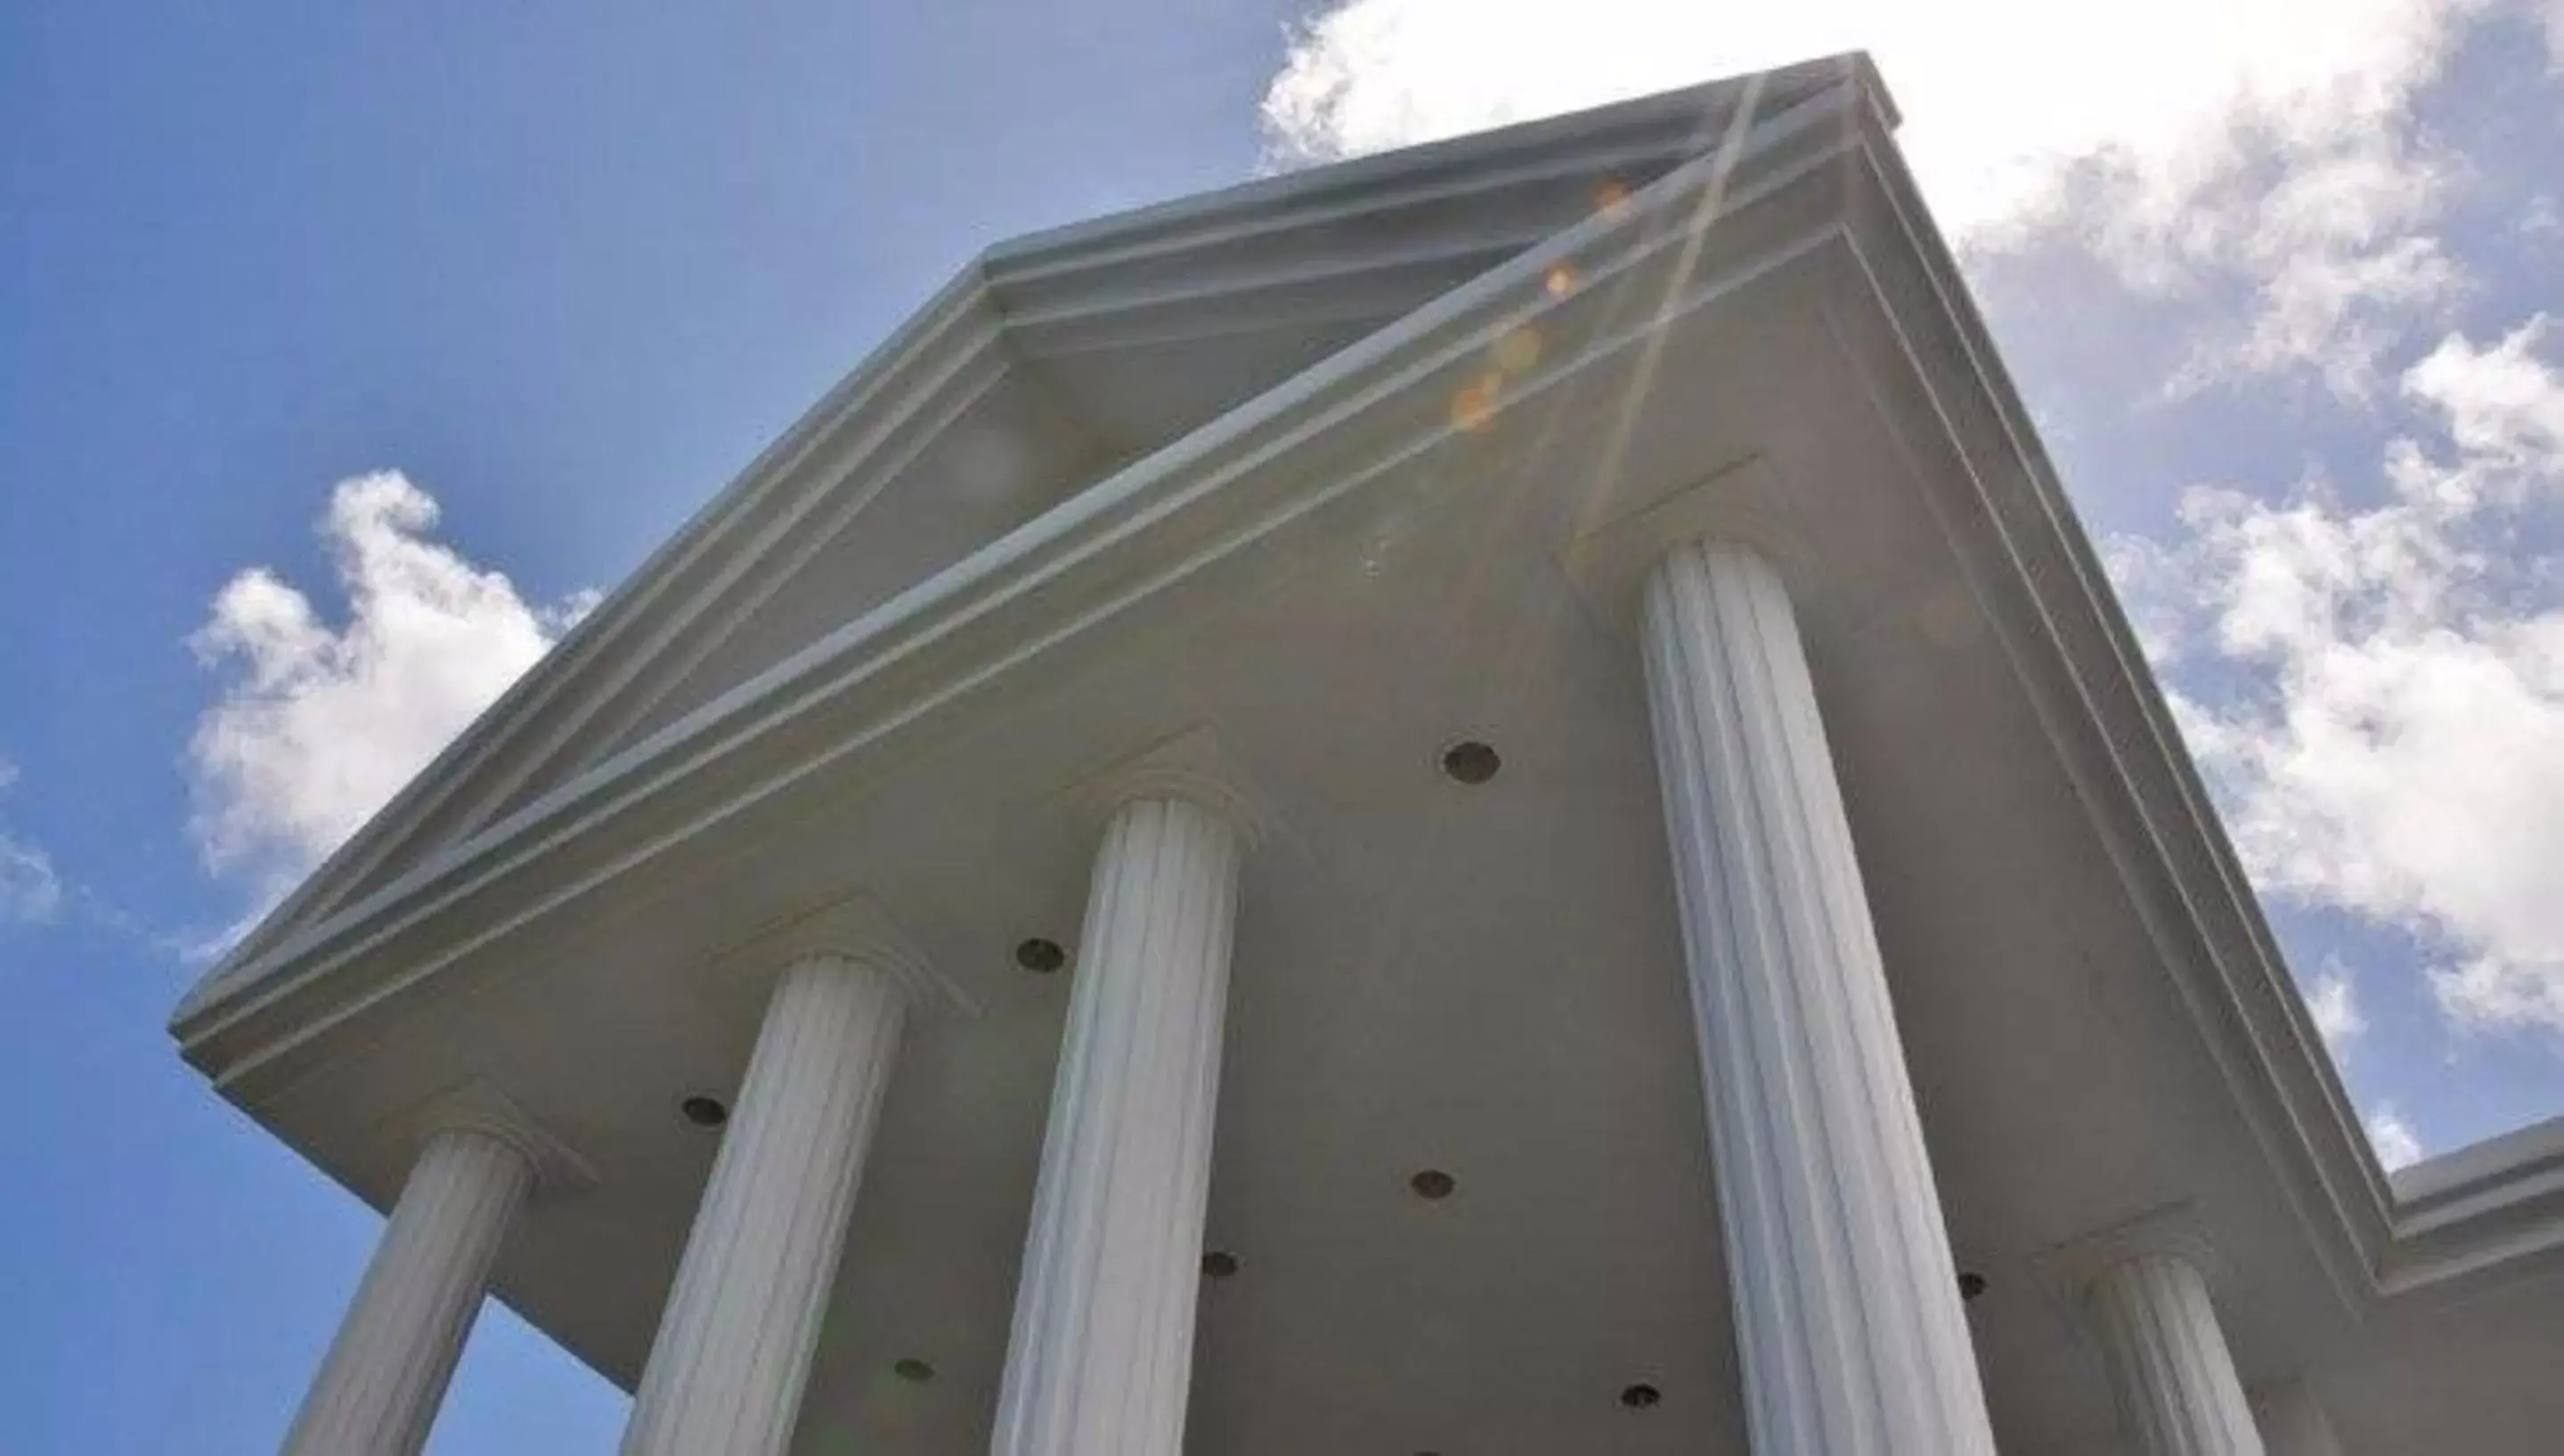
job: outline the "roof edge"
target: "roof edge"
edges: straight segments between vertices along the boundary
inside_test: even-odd
[[[221,955],[178,1001],[167,1024],[173,1033],[255,975],[245,973],[311,936],[386,863],[416,843],[492,758],[540,726],[562,689],[674,606],[684,574],[785,489],[800,464],[824,446],[977,312],[1003,317],[998,288],[1027,270],[1108,258],[1142,237],[1190,232],[1198,245],[1246,212],[1285,213],[1324,200],[1545,149],[1573,155],[1637,131],[1696,132],[1705,116],[1722,118],[1746,96],[1778,87],[1778,114],[1848,81],[1877,108],[1885,94],[1864,53],[1846,53],[1439,141],[1356,158],[1019,237],[980,252],[697,511],[538,661]],[[1690,138],[1695,155],[1718,140],[1713,130]]]
[[[340,907],[347,893],[415,838],[422,821],[446,805],[479,765],[516,737],[563,687],[663,607],[679,576],[791,480],[795,470],[880,394],[898,384],[908,362],[948,341],[978,310],[993,310],[983,266],[974,258],[716,493],[378,809],[224,952],[181,996],[166,1025],[173,1032],[233,989],[246,969],[306,936]]]
[[[1891,128],[1898,113],[1866,52],[1855,51],[1720,78],[1677,89],[1260,176],[1228,186],[1028,233],[992,246],[980,256],[994,286],[1001,288],[1025,277],[1114,260],[1129,250],[1187,245],[1265,217],[1334,203],[1417,175],[1477,171],[1494,162],[1553,152],[1575,154],[1639,133],[1658,134],[1693,154],[1705,153],[1723,136],[1729,111],[1749,94],[1776,93],[1774,104],[1784,110],[1846,81],[1855,85]]]
[[[730,727],[764,700],[807,700],[817,695],[811,676],[901,627],[956,606],[1007,567],[1029,579],[1054,575],[1060,563],[1043,559],[1105,528],[1158,492],[1194,489],[1194,476],[1240,468],[1233,456],[1274,431],[1302,431],[1301,416],[1346,408],[1324,402],[1351,387],[1373,395],[1410,387],[1403,359],[1457,328],[1494,327],[1498,300],[1547,300],[1540,281],[1553,261],[1623,251],[1648,259],[1676,245],[1644,231],[1651,220],[1733,160],[1708,154],[1634,193],[1626,210],[1596,214],[1172,444],[1132,464],[534,801],[511,813],[298,935],[235,958],[245,974],[219,985],[206,984],[182,1006],[171,1027],[192,1062],[210,1038],[263,1011],[391,932],[379,928],[385,916],[415,917],[397,907],[441,902],[475,865],[504,857],[507,844],[557,839],[585,805],[654,760],[691,761],[707,751],[701,742],[746,730]],[[1760,125],[1776,137],[1808,135],[1826,108],[1804,105],[1767,117]],[[1790,161],[1774,189],[1852,147],[1849,135],[1825,143],[1817,158]]]
[[[2005,440],[2037,496],[2038,548],[2063,551],[2065,570],[2023,574],[2045,605],[2058,662],[2094,667],[2078,709],[2104,729],[2110,771],[2126,783],[2126,814],[2138,821],[2146,868],[2166,875],[2207,954],[2168,957],[2175,964],[2205,963],[2180,979],[2183,996],[2265,1152],[2281,1160],[2282,1179],[2353,1311],[2427,1292],[2438,1298],[2461,1290],[2469,1279],[2533,1259],[2564,1266],[2564,1116],[2389,1174],[2379,1163],[2239,859],[2088,538],[2064,500],[2062,488],[1946,245],[1894,147],[1863,147],[1914,257],[1924,264],[1940,311],[1964,345],[1975,381],[1995,407]],[[2072,651],[2065,638],[2059,607],[2086,614],[2108,651]],[[2000,532],[2021,511],[1990,499],[1981,508]],[[2131,711],[2135,721],[2106,722]]]

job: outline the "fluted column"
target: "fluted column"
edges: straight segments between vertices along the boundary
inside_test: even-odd
[[[1655,741],[1702,1068],[1751,1444],[1756,1456],[1992,1456],[1993,1440],[1944,1225],[1838,787],[1791,605],[1776,569],[1744,547],[1699,541],[1672,549],[1644,584],[1642,639]]]
[[[1178,1456],[1182,1436],[1240,850],[1236,834],[1222,816],[1184,799],[1145,798],[1122,806],[1107,829],[1094,867],[1067,1028],[1056,1078],[992,1444],[993,1456]]]
[[[2301,1377],[2251,1392],[2247,1395],[2266,1456],[2343,1456],[2342,1448],[2314,1391]]]
[[[517,1143],[492,1131],[470,1126],[438,1132],[425,1141],[351,1304],[282,1449],[289,1456],[412,1456],[423,1446],[485,1293],[490,1271],[514,1215],[535,1180],[535,1162]]]
[[[2142,1253],[2113,1264],[2095,1277],[2086,1295],[2089,1312],[2109,1365],[2124,1420],[2148,1456],[2263,1456],[2263,1446],[2218,1321],[2205,1278],[2193,1263],[2172,1253]]]
[[[792,1433],[849,1218],[905,1017],[906,993],[891,971],[840,955],[814,955],[792,964],[772,993],[742,1090],[722,1143],[644,1371],[622,1446],[625,1456],[771,1456],[784,1450]]]

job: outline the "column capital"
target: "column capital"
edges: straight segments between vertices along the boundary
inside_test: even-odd
[[[1071,816],[1083,828],[1097,830],[1126,804],[1147,799],[1167,799],[1192,804],[1222,820],[1250,852],[1274,838],[1279,825],[1266,800],[1237,767],[1210,727],[1196,725],[1070,785],[1058,796]]]
[[[1773,465],[1757,455],[1721,466],[1693,484],[1627,507],[1614,516],[1578,522],[1580,529],[1558,551],[1559,564],[1595,616],[1634,636],[1641,613],[1645,582],[1670,552],[1698,542],[1715,541],[1746,549],[1776,565],[1785,579],[1800,579],[1817,571],[1814,546],[1789,510],[1787,493]]]
[[[2212,1290],[2223,1284],[2228,1271],[2194,1205],[2185,1202],[2165,1205],[2056,1245],[2032,1257],[2032,1269],[2051,1299],[2078,1329],[2091,1330],[2090,1297],[2094,1284],[2114,1269],[2147,1257],[2171,1259],[2192,1267]]]
[[[480,1134],[513,1148],[533,1166],[538,1196],[593,1187],[598,1180],[592,1166],[565,1142],[550,1132],[486,1079],[475,1078],[446,1089],[387,1121],[388,1144],[403,1148],[413,1160],[439,1135],[462,1133]]]
[[[2146,1456],[2263,1456],[2263,1445],[2220,1322],[2193,1222],[2176,1214],[2154,1215],[2131,1230],[2108,1230],[2091,1244],[2096,1268],[2084,1282],[2078,1311],[2109,1371],[2126,1430]]]
[[[897,986],[911,1009],[976,1017],[982,1007],[937,967],[922,947],[882,906],[866,894],[853,892],[767,923],[745,939],[713,954],[703,976],[714,999],[731,1005],[744,1017],[762,1017],[766,995],[774,981],[800,962],[817,959],[840,960],[877,969]]]

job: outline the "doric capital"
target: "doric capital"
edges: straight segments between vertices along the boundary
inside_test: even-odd
[[[1229,757],[1209,727],[1195,726],[1073,784],[1063,795],[1072,816],[1099,827],[1125,804],[1148,798],[1174,799],[1194,804],[1220,817],[1250,850],[1266,842],[1277,832],[1277,821],[1264,800]]]
[[[534,1167],[538,1189],[549,1194],[594,1186],[597,1176],[586,1160],[488,1082],[477,1078],[441,1092],[389,1121],[393,1144],[409,1148],[412,1157],[439,1134],[477,1133],[515,1147]]]
[[[2194,1268],[2213,1291],[2223,1280],[2224,1266],[2194,1205],[2183,1203],[2164,1206],[2060,1244],[2034,1257],[2033,1266],[2049,1294],[2079,1328],[2087,1324],[2089,1295],[2093,1284],[2112,1269],[2145,1256],[2174,1258]]]
[[[1703,479],[1665,495],[1627,505],[1615,515],[1579,522],[1579,531],[1562,546],[1557,559],[1591,612],[1602,621],[1634,631],[1646,578],[1671,550],[1697,540],[1713,539],[1748,548],[1772,561],[1786,579],[1804,578],[1815,571],[1813,549],[1789,511],[1784,490],[1771,463],[1757,455],[1721,467]]]
[[[763,987],[795,964],[812,959],[839,959],[870,966],[895,980],[916,1010],[940,1009],[975,1016],[980,1009],[961,988],[940,972],[916,941],[883,907],[867,896],[857,892],[767,924],[747,938],[714,954],[707,977],[716,999],[732,999],[732,987]]]

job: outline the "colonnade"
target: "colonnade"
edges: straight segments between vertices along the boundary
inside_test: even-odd
[[[1756,1456],[1993,1456],[1996,1446],[1874,931],[1792,604],[1776,567],[1750,548],[1706,539],[1667,552],[1645,578],[1638,628],[1731,1286],[1746,1424]],[[1231,942],[1247,839],[1225,799],[1142,790],[1113,811],[1096,854],[992,1438],[991,1456],[1178,1456],[1182,1436]],[[777,981],[633,1403],[624,1456],[777,1456],[789,1446],[844,1236],[910,1006],[904,977],[860,952],[803,955]],[[511,1219],[537,1182],[534,1155],[503,1131],[463,1126],[428,1137],[362,1284],[285,1447],[294,1456],[413,1456],[421,1447]],[[2088,1305],[2131,1431],[2147,1456],[2260,1456],[2261,1448],[2200,1269],[2171,1254],[2142,1254],[2095,1274]]]

